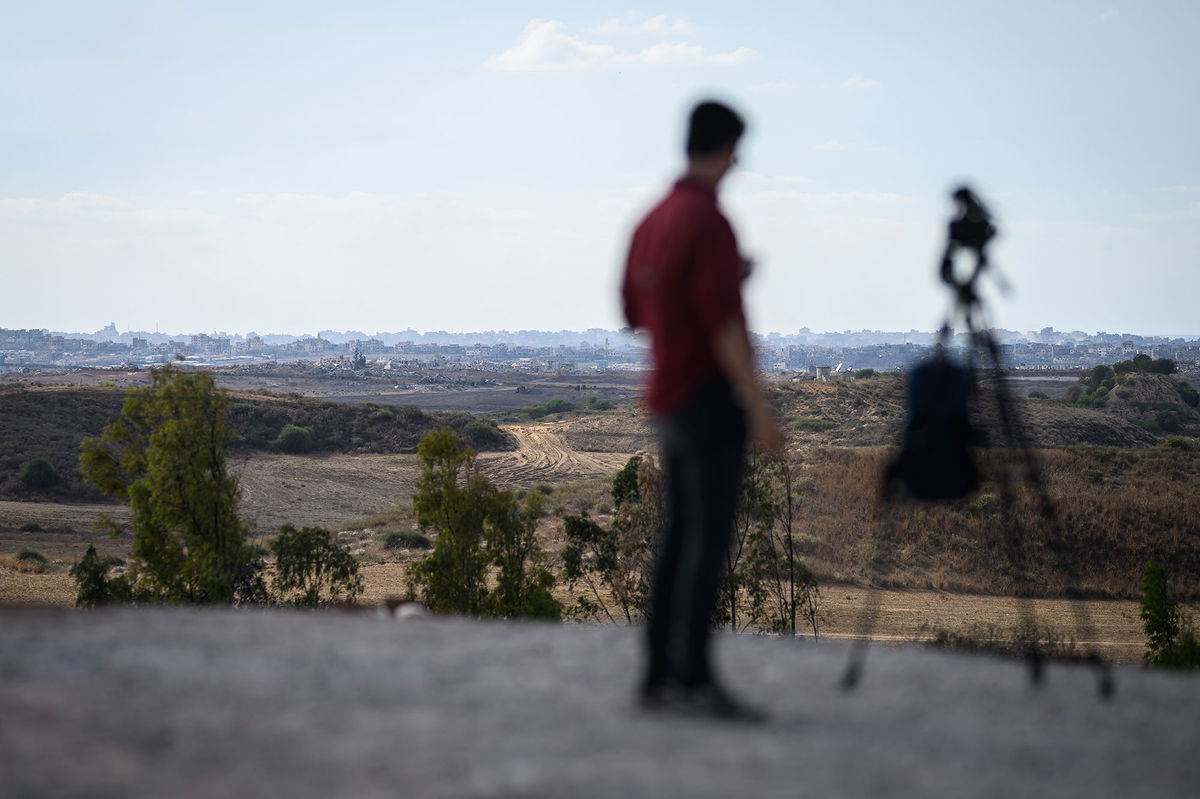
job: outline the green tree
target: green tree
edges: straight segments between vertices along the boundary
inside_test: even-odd
[[[129,506],[134,540],[132,548],[132,585],[138,597],[153,601],[225,603],[262,600],[261,562],[248,542],[245,528],[236,511],[240,493],[237,478],[226,468],[226,450],[234,434],[227,420],[229,401],[206,372],[182,372],[169,365],[152,371],[150,387],[131,389],[118,419],[106,426],[100,438],[84,440],[79,467],[85,481]],[[110,518],[101,517],[100,524],[114,534],[120,529]]]
[[[555,583],[552,573],[544,567],[542,554],[535,536],[538,521],[543,515],[543,495],[537,492],[527,493],[522,506],[512,492],[496,491],[491,496],[485,539],[493,562],[497,568],[496,585],[490,596],[490,613],[497,616],[560,619],[562,607],[551,593]]]
[[[648,606],[653,564],[653,543],[662,524],[661,473],[649,457],[633,456],[614,478],[611,490],[614,502],[614,522],[606,529],[584,514],[563,517],[566,542],[563,552],[564,572],[570,586],[581,583],[587,586],[588,593],[576,598],[575,615],[587,618],[602,616],[614,624],[629,624],[645,614]]]
[[[551,573],[541,565],[543,557],[535,536],[536,524],[542,513],[542,494],[530,492],[521,506],[511,492],[497,491],[477,469],[475,451],[461,442],[451,430],[443,428],[427,434],[417,447],[422,469],[413,502],[419,528],[434,538],[433,550],[411,572],[414,589],[420,589],[422,601],[435,611],[475,615],[530,616],[558,619],[561,609],[551,593],[555,582]],[[496,589],[490,590],[487,576],[491,567],[496,568]]]
[[[1185,621],[1178,604],[1169,594],[1165,569],[1157,563],[1147,562],[1143,567],[1141,613],[1147,638],[1147,648],[1143,658],[1148,664],[1177,668],[1200,668],[1200,641],[1195,632]]]
[[[759,526],[750,539],[743,581],[750,601],[750,614],[755,624],[766,631],[795,636],[800,622],[806,625],[817,638],[822,617],[820,606],[820,590],[814,575],[802,557],[796,532],[801,485],[789,460],[784,457],[761,459],[757,468],[762,472],[763,494],[763,513],[769,521]]]
[[[721,601],[717,610],[717,623],[728,624],[732,631],[739,632],[755,619],[750,617],[743,620],[739,611],[745,600],[747,592],[752,589],[754,574],[749,572],[746,567],[748,553],[754,547],[755,535],[763,535],[762,527],[771,525],[774,521],[769,489],[765,482],[766,475],[761,457],[754,455],[748,460],[735,513],[732,542],[727,554],[720,590]]]
[[[22,484],[26,489],[35,491],[49,488],[61,483],[62,479],[58,472],[52,464],[44,458],[37,457],[26,461],[22,464],[19,474],[19,478]]]
[[[1176,370],[1176,363],[1173,359],[1165,358],[1157,358],[1147,365],[1147,371],[1160,374],[1173,374]]]
[[[491,487],[477,470],[475,452],[462,444],[451,430],[444,428],[426,434],[417,447],[422,470],[413,499],[413,505],[420,531],[434,536],[434,546],[429,556],[414,567],[411,573],[414,583],[421,589],[423,602],[436,612],[456,612],[481,616],[488,591],[486,579],[487,557],[483,549],[484,524],[488,509],[486,499]]]
[[[274,589],[280,601],[285,603],[312,607],[346,602],[351,603],[363,592],[363,583],[356,558],[337,543],[335,535],[325,528],[310,526],[298,529],[289,524],[283,526],[270,548],[276,559],[276,573]]]

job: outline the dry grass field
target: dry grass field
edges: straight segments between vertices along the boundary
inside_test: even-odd
[[[1059,534],[1038,516],[1031,493],[1019,489],[1013,518],[1020,522],[1025,562],[1013,564],[998,482],[990,482],[971,500],[946,506],[882,509],[878,503],[878,478],[903,417],[901,380],[885,377],[861,381],[782,382],[772,387],[773,398],[790,429],[792,458],[800,475],[802,516],[798,527],[805,555],[823,586],[824,633],[834,637],[855,635],[868,590],[881,591],[881,613],[875,635],[880,640],[913,640],[935,627],[960,629],[979,622],[1010,626],[1016,617],[1015,593],[1033,596],[1039,621],[1064,634],[1075,634],[1074,604],[1063,597],[1082,594],[1097,625],[1093,640],[1118,660],[1137,660],[1144,643],[1136,600],[1141,563],[1152,557],[1168,564],[1174,591],[1193,600],[1200,598],[1200,447],[1185,442],[1169,447],[1121,414],[1082,409],[1049,400],[1021,403],[1064,524]],[[368,604],[406,593],[405,568],[421,553],[385,550],[379,540],[385,532],[412,529],[409,503],[420,470],[413,453],[334,453],[302,455],[246,450],[235,458],[244,493],[242,511],[258,537],[270,535],[283,523],[331,527],[361,560]],[[548,511],[538,533],[554,566],[562,546],[562,514],[587,511],[602,523],[610,521],[609,479],[634,452],[655,450],[652,426],[634,403],[601,412],[559,414],[540,421],[502,424],[515,449],[480,454],[479,467],[500,487],[546,493]],[[123,507],[96,502],[67,502],[52,493],[32,501],[0,500],[0,557],[0,603],[71,604],[75,590],[67,571],[91,542],[105,555],[128,556],[129,539],[107,539],[88,532],[98,512],[128,518]],[[118,391],[93,389],[78,396],[97,405],[87,417],[40,435],[65,447],[117,407]],[[370,426],[391,424],[377,407],[347,415],[345,425],[382,442],[390,438]],[[10,559],[23,549],[35,549],[50,561],[44,574],[14,568]],[[1014,469],[1014,454],[992,450],[983,455],[988,473]],[[565,385],[521,396],[528,405],[543,402]],[[245,400],[291,407],[295,399],[245,395]],[[69,419],[69,407],[49,404],[56,418]],[[69,389],[45,389],[43,395],[61,399]],[[279,419],[257,411],[270,427]]]

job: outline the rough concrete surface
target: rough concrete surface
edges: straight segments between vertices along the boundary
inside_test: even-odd
[[[368,614],[172,609],[90,611],[0,609],[0,795],[7,797],[658,797],[1192,797],[1200,787],[1200,679],[1121,667],[1116,698],[1102,703],[1086,666],[1053,665],[1042,688],[1032,687],[1020,662],[900,647],[871,649],[863,686],[848,696],[835,686],[849,650],[847,644],[721,636],[721,667],[743,695],[771,709],[772,721],[754,727],[634,713],[630,695],[640,639],[629,631],[612,628],[456,620],[397,621]]]

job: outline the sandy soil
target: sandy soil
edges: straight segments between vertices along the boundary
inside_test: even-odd
[[[518,449],[510,452],[480,454],[479,461],[481,468],[496,485],[506,488],[527,488],[540,483],[561,483],[612,475],[626,463],[631,453],[593,452],[579,451],[569,445],[564,436],[569,427],[568,421],[551,423],[502,425],[502,429],[512,435],[518,442]]]

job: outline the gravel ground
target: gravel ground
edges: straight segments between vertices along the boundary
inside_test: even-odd
[[[1031,687],[1021,663],[900,647],[871,649],[864,684],[848,697],[835,689],[849,646],[744,636],[719,638],[722,669],[745,696],[771,709],[772,721],[755,727],[635,713],[629,701],[639,639],[628,631],[606,628],[457,620],[396,620],[371,614],[171,609],[95,611],[0,609],[0,795],[7,797],[631,797],[635,796],[732,797],[1173,797],[1194,796],[1200,779],[1200,681],[1193,677],[1119,668],[1117,697],[1099,702],[1092,673],[1079,666],[1054,666],[1042,688]]]

